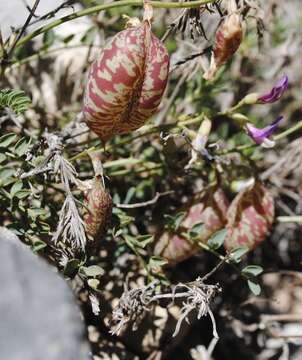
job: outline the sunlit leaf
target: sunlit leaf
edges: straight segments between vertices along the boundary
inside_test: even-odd
[[[217,231],[208,241],[208,243],[209,247],[215,250],[219,248],[223,245],[225,237],[226,237],[227,231],[226,229],[224,229]]]
[[[104,270],[99,266],[95,265],[92,265],[88,267],[82,266],[81,266],[79,271],[83,274],[88,277],[95,277],[100,276],[104,274]]]
[[[247,265],[242,271],[243,274],[248,275],[255,276],[255,277],[259,275],[263,272],[263,268],[261,266],[253,265]]]
[[[0,137],[0,147],[2,147],[6,148],[13,143],[14,143],[17,138],[17,135],[14,133],[9,133]]]
[[[261,291],[261,286],[257,283],[255,281],[249,280],[247,281],[248,285],[248,286],[252,293],[257,296],[260,295]]]

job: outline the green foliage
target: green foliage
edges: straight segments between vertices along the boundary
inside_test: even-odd
[[[140,251],[140,249],[145,249],[147,245],[153,242],[154,238],[152,235],[140,235],[135,237],[127,234],[124,234],[123,236],[126,243],[132,250],[136,253]]]
[[[11,89],[7,89],[5,90],[0,90],[0,110],[4,108],[10,108],[13,112],[17,114],[17,115],[22,114],[26,111],[31,103],[31,101],[29,97],[21,90]]]
[[[184,212],[178,212],[178,213],[174,215],[170,215],[166,214],[164,216],[167,222],[166,223],[166,228],[172,231],[177,231],[179,228],[186,215],[186,213]]]
[[[227,231],[226,229],[223,229],[218,231],[208,240],[208,244],[211,249],[216,250],[220,248],[223,245],[225,237],[226,237]]]
[[[194,240],[194,239],[198,239],[198,238],[203,231],[204,229],[204,224],[202,223],[198,223],[196,224],[192,227],[192,228],[189,233],[189,237]]]
[[[261,287],[258,281],[257,276],[258,276],[263,272],[263,268],[261,266],[253,265],[249,265],[244,268],[241,271],[242,276],[246,278],[247,279],[247,283],[250,290],[253,294],[257,296],[260,295],[261,291]]]
[[[243,256],[246,255],[249,250],[249,248],[245,246],[241,246],[231,251],[230,255],[230,259],[236,263],[239,263],[242,259]]]
[[[255,277],[259,275],[263,272],[263,268],[261,266],[253,265],[247,265],[242,271],[243,274],[247,276],[251,276]]]
[[[92,277],[92,278],[100,276],[104,274],[104,270],[99,266],[95,265],[92,265],[87,267],[85,266],[81,266],[79,269],[79,273],[85,276],[86,277]]]
[[[257,282],[254,280],[249,280],[247,281],[248,285],[248,286],[251,291],[254,295],[259,296],[261,292],[261,287],[258,282]]]

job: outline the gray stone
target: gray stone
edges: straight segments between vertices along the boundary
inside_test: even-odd
[[[16,236],[6,229],[0,227],[0,282],[1,286],[0,299],[0,360],[89,360],[88,347],[83,337],[84,328],[80,315],[80,311],[76,304],[72,293],[66,282],[47,264],[36,256],[25,246],[21,244]]]

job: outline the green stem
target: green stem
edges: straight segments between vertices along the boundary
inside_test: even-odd
[[[108,146],[106,149],[107,151],[111,151],[114,147],[124,145],[133,141],[139,138],[144,137],[151,134],[160,132],[161,131],[179,127],[186,125],[190,125],[198,123],[203,119],[204,115],[202,114],[196,117],[181,121],[177,121],[169,124],[165,124],[157,126],[158,125],[146,125],[136,132],[140,132],[133,137],[124,139],[115,145]],[[96,147],[97,146],[93,146],[89,148],[70,158],[69,161],[74,161],[80,158],[87,156],[89,152],[96,151],[96,150],[101,151],[103,150]]]
[[[210,248],[207,244],[200,242],[197,243],[199,247],[213,254],[214,255],[224,263],[228,264],[230,266],[237,272],[239,276],[246,280],[248,279],[244,276],[244,275],[236,265],[236,264],[232,262],[228,255],[224,256],[222,255],[218,252]]]
[[[109,168],[113,167],[131,165],[135,165],[140,164],[144,162],[144,159],[136,159],[131,157],[129,158],[120,159],[116,160],[107,162],[104,164],[104,168]]]
[[[17,42],[16,46],[18,47],[26,43],[37,36],[46,32],[64,23],[75,19],[81,17],[89,15],[114,8],[129,6],[143,6],[145,0],[121,0],[106,4],[98,5],[81,10],[65,16],[59,19],[53,21],[48,24],[41,27],[37,29],[31,33],[23,37]],[[150,4],[155,8],[164,8],[168,9],[175,8],[189,8],[196,7],[210,3],[215,0],[196,0],[198,1],[180,2],[170,2],[154,1],[150,1]]]
[[[133,173],[137,175],[141,173],[148,173],[149,176],[153,175],[153,172],[158,170],[163,169],[163,165],[160,164],[153,167],[146,167],[144,166],[134,170],[135,169],[127,169],[110,172],[108,174],[110,177],[121,176],[127,175]]]
[[[277,221],[281,223],[302,223],[302,216],[296,215],[298,216],[281,216],[277,217]]]
[[[273,140],[276,141],[277,141],[297,131],[302,128],[302,121],[297,122],[295,125],[281,133],[273,137]]]

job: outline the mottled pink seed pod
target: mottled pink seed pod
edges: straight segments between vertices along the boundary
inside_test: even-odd
[[[112,212],[112,199],[108,191],[104,189],[101,179],[97,175],[92,181],[92,183],[89,189],[85,190],[84,195],[83,219],[84,221],[86,233],[88,236],[88,245],[91,247],[95,247],[96,244],[105,233],[107,226],[110,221]]]
[[[222,23],[218,28],[215,34],[212,57],[211,58],[211,63],[209,68],[204,75],[205,80],[211,80],[214,76],[219,68],[228,60],[232,57],[232,56],[238,49],[241,43],[242,39],[243,30],[242,29],[242,23],[239,15],[235,12],[231,12]]]
[[[187,213],[179,229],[178,233],[173,233],[165,231],[160,235],[155,246],[154,254],[162,257],[168,261],[169,265],[172,265],[182,261],[196,254],[201,249],[198,246],[180,235],[181,231],[188,233],[197,223],[204,223],[202,232],[197,240],[200,242],[206,243],[213,234],[224,227],[226,221],[225,217],[229,203],[227,198],[222,189],[218,189],[213,192],[208,193],[199,200],[198,202],[187,209]]]
[[[224,63],[236,52],[240,45],[242,40],[242,27],[240,17],[238,14],[234,13],[229,15],[219,27],[215,35],[215,39],[213,51],[214,55],[215,62],[217,67],[221,66]]]
[[[143,21],[140,25],[121,31],[104,47],[96,61],[92,64],[90,69],[84,99],[83,114],[89,128],[97,134],[103,142],[115,135],[130,132],[142,126],[156,111],[159,105],[167,83],[169,68],[169,57],[166,49],[162,42],[152,33],[149,21]]]
[[[270,193],[260,182],[256,182],[255,184],[239,192],[232,202],[228,210],[227,215],[228,222],[226,227],[227,229],[227,234],[225,240],[225,248],[229,251],[237,247],[246,246],[251,250],[256,248],[265,238],[274,220],[274,199]]]

